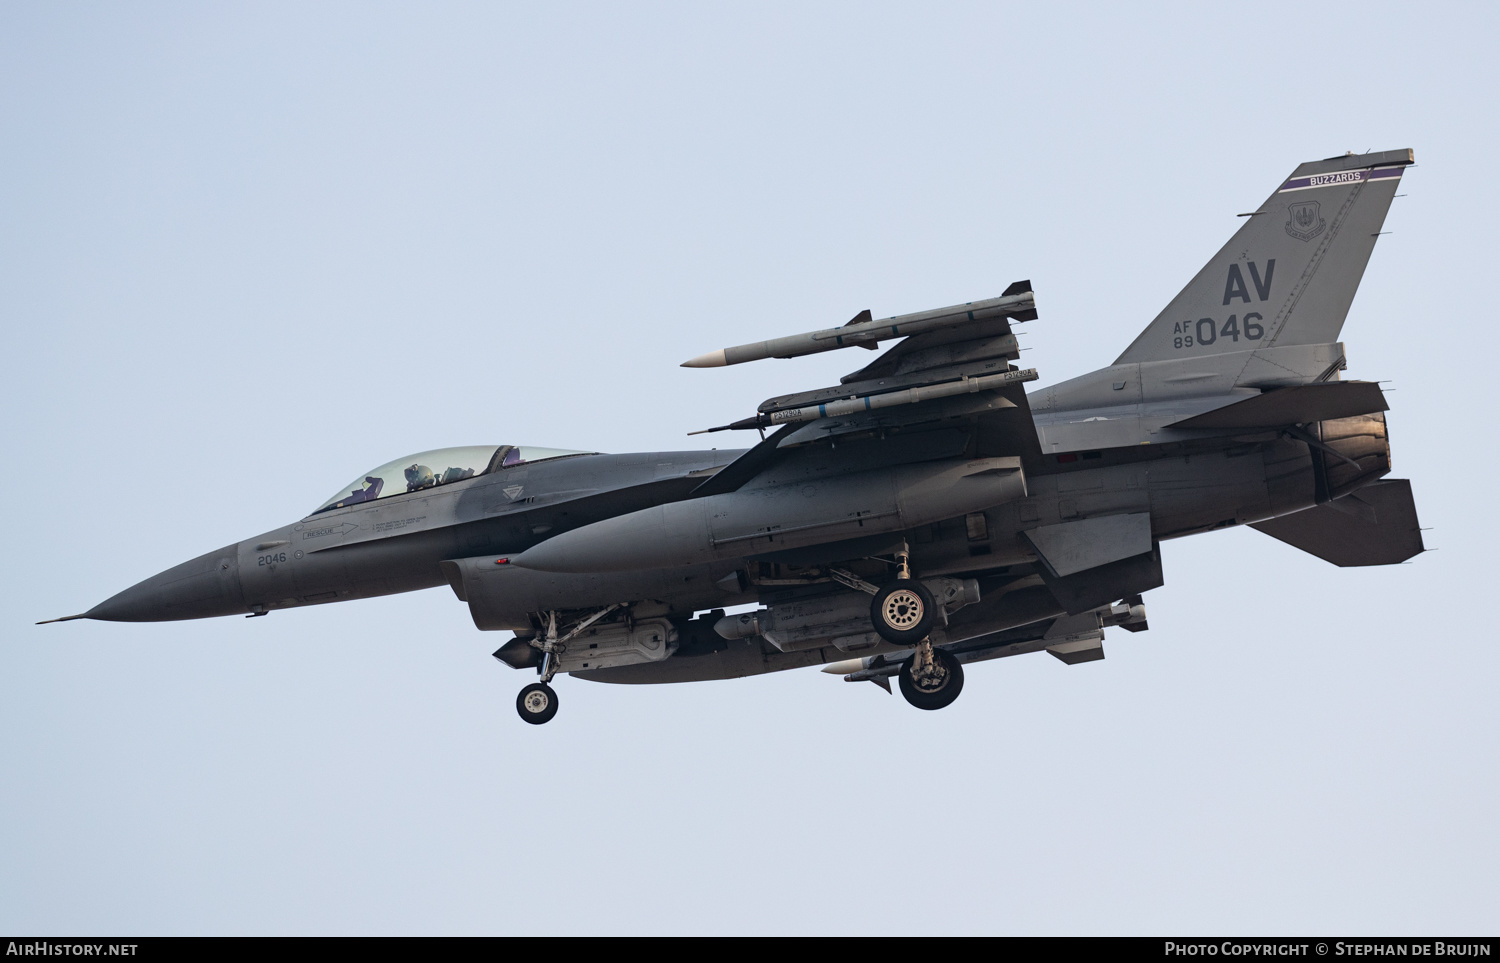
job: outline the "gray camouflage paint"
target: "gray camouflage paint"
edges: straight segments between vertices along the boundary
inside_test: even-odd
[[[1008,323],[1035,317],[1029,286],[981,303],[981,317],[957,318],[954,308],[918,313],[916,332],[837,386],[766,401],[759,417],[800,409],[799,421],[753,450],[572,456],[514,466],[438,488],[324,512],[195,558],[133,586],[76,618],[151,621],[244,615],[450,585],[482,629],[536,634],[542,612],[578,613],[627,602],[631,618],[661,618],[671,636],[669,648],[605,669],[577,659],[564,667],[599,681],[663,682],[732,677],[844,660],[850,652],[816,638],[787,652],[761,637],[726,639],[711,631],[719,607],[754,601],[784,608],[859,595],[826,575],[833,566],[876,580],[884,563],[871,561],[905,539],[920,577],[970,579],[981,600],[956,610],[932,636],[968,661],[1038,650],[1067,635],[1053,653],[1071,663],[1103,657],[1090,640],[1126,617],[1115,603],[1162,583],[1157,542],[1233,525],[1276,522],[1275,537],[1331,558],[1310,522],[1303,539],[1295,521],[1341,499],[1336,523],[1362,518],[1370,545],[1391,543],[1379,527],[1398,517],[1415,532],[1409,488],[1382,488],[1381,510],[1341,498],[1379,481],[1391,465],[1380,411],[1255,428],[1176,427],[1178,423],[1290,386],[1337,382],[1346,356],[1337,339],[1410,150],[1334,158],[1300,165],[1111,366],[1025,396],[1017,383],[991,389],[1018,354]],[[834,329],[702,355],[691,365],[707,366],[849,346]],[[907,391],[913,402],[832,406],[832,417],[813,417],[806,406]],[[901,336],[860,315],[849,332]],[[863,648],[864,664],[896,647],[877,641]],[[973,391],[912,391],[989,379]],[[735,461],[716,488],[704,484]],[[1144,629],[1141,613],[1124,626]]]

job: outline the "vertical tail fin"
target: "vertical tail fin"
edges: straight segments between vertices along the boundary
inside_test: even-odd
[[[1414,162],[1410,149],[1338,157],[1301,164],[1120,356],[1116,364],[1174,359],[1290,344],[1318,344],[1336,341],[1405,166]]]

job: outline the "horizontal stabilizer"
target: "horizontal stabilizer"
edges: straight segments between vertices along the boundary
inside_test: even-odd
[[[1150,551],[1152,547],[1150,513],[1138,513],[1098,517],[1038,527],[1022,533],[1031,544],[1044,564],[1054,577],[1063,577]]]
[[[1385,479],[1331,502],[1289,515],[1250,525],[1255,529],[1313,555],[1342,567],[1396,564],[1411,558],[1425,550],[1422,539],[1409,479]],[[1359,504],[1346,505],[1353,499]]]
[[[1237,429],[1266,428],[1340,419],[1389,410],[1376,382],[1349,381],[1288,386],[1267,391],[1256,396],[1166,426],[1179,429]]]

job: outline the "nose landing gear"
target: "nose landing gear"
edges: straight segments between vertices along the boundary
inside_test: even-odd
[[[537,725],[550,721],[556,715],[558,702],[557,695],[549,684],[559,670],[558,659],[572,639],[617,609],[622,608],[625,603],[615,603],[598,611],[574,625],[569,631],[559,637],[558,616],[556,610],[547,612],[545,632],[539,640],[533,638],[531,645],[543,654],[538,670],[540,681],[524,687],[517,699],[518,714],[527,723]],[[504,660],[513,665],[517,663]]]
[[[524,687],[518,695],[516,705],[518,713],[523,721],[535,725],[540,725],[549,721],[556,715],[558,708],[558,696],[549,684],[556,671],[556,661],[553,651],[550,646],[544,650],[542,663],[539,669],[541,680]],[[555,637],[555,620],[551,630]]]
[[[541,681],[525,686],[518,695],[516,705],[518,713],[522,720],[533,725],[545,724],[556,715],[558,708],[558,697],[549,684],[558,669],[556,655],[577,630],[559,641],[556,612],[550,612],[545,635],[539,647],[542,652],[542,660],[538,668]]]

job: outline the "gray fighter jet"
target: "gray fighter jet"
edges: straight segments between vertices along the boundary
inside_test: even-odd
[[[1424,551],[1409,482],[1391,478],[1383,393],[1375,382],[1346,380],[1340,329],[1412,151],[1339,156],[1299,165],[1111,366],[1027,395],[1013,325],[1037,318],[1030,282],[1014,282],[997,298],[878,320],[865,310],[840,327],[717,350],[685,362],[696,369],[898,342],[835,386],[767,399],[753,415],[712,430],[759,430],[750,449],[616,455],[508,445],[448,449],[404,457],[361,474],[303,519],[175,566],[72,618],[146,622],[268,612],[448,585],[482,629],[514,632],[494,657],[540,676],[517,697],[522,719],[543,724],[557,712],[556,673],[602,682],[658,683],[724,679],[808,666],[889,688],[892,675],[912,706],[937,710],[959,696],[967,663],[1045,650],[1069,665],[1102,659],[1105,627],[1145,631],[1144,592],[1163,584],[1160,541],[1244,524],[1341,567],[1398,563]],[[726,616],[725,607],[749,604],[757,610]]]

